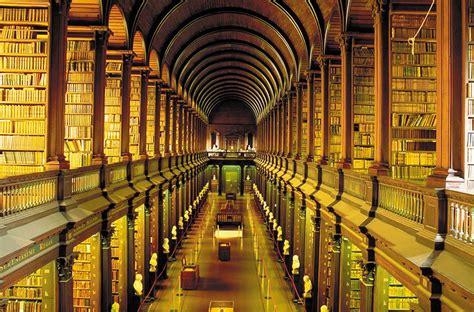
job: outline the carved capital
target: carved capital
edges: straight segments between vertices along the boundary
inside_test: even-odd
[[[104,248],[110,248],[111,244],[111,239],[113,235],[116,230],[115,228],[111,228],[110,230],[105,230],[101,231],[101,247]]]
[[[110,37],[111,33],[109,29],[99,29],[95,31],[95,37],[97,46],[98,45],[106,46]]]
[[[74,256],[72,253],[71,255],[64,257],[58,257],[56,261],[58,276],[59,282],[67,282],[71,280],[72,278],[72,269],[74,261]]]
[[[321,70],[325,70],[326,72],[328,65],[328,59],[327,57],[323,55],[320,55],[317,57],[317,61],[321,69]]]
[[[383,12],[387,10],[387,8],[388,0],[369,0],[367,3],[367,7],[371,10],[372,14],[372,16],[374,19],[378,16]]]
[[[316,217],[312,217],[310,221],[311,221],[312,227],[312,232],[315,233],[319,233],[320,231],[320,218]]]
[[[362,271],[362,281],[368,285],[372,285],[373,286],[375,278],[376,268],[376,267],[375,263],[371,262],[365,263],[361,261],[360,265],[363,270]]]
[[[350,47],[352,38],[350,35],[343,33],[342,33],[336,38],[340,47],[341,51],[348,51]]]
[[[127,53],[123,54],[123,56],[124,67],[126,66],[131,67],[131,66],[133,62],[134,54],[132,53]]]
[[[306,218],[306,208],[305,206],[301,206],[299,210],[299,217],[301,220],[305,220]]]

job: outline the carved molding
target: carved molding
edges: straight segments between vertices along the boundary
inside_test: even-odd
[[[367,5],[367,7],[371,10],[372,14],[372,17],[375,18],[380,15],[380,13],[384,12],[387,8],[386,7],[388,3],[388,0],[368,0]]]
[[[56,261],[57,266],[58,276],[59,282],[67,282],[71,280],[72,278],[72,269],[74,261],[74,256],[72,253],[71,255],[64,257],[58,257]]]

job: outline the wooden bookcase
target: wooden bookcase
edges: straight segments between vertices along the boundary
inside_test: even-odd
[[[153,156],[154,154],[155,131],[156,123],[155,118],[156,100],[156,85],[151,81],[148,86],[147,109],[146,133],[146,151],[149,156]]]
[[[474,0],[468,0],[468,15],[467,19],[468,23],[467,32],[467,52],[466,56],[467,60],[467,93],[465,116],[465,143],[466,147],[465,164],[465,179],[467,188],[474,188]]]
[[[374,296],[375,300],[375,311],[411,311],[411,304],[415,305],[418,304],[418,298],[407,288],[381,266],[377,266],[375,282],[375,292]]]
[[[94,234],[94,235],[77,245],[73,249],[77,256],[73,265],[73,308],[75,312],[85,312],[100,311],[100,294],[101,284],[100,271],[101,267],[100,263],[101,259],[100,248],[100,240],[98,234]]]
[[[121,307],[127,307],[127,298],[126,294],[127,290],[126,280],[127,272],[127,222],[127,217],[125,216],[112,223],[113,234],[111,238],[111,247],[112,269],[112,294],[114,302],[119,303]]]
[[[340,160],[342,156],[341,135],[341,122],[342,100],[342,92],[341,88],[342,84],[341,69],[341,65],[331,62],[329,65],[329,151],[328,160],[331,165],[333,165]]]
[[[375,110],[374,87],[374,50],[373,46],[362,45],[353,43],[353,57],[352,67],[353,77],[353,165],[353,169],[366,170],[370,167],[374,159],[375,129]]]
[[[132,74],[131,77],[130,108],[130,136],[129,151],[134,160],[135,159],[139,158],[140,152],[139,148],[140,144],[140,135],[139,131],[140,119],[141,88],[141,76],[138,74]]]
[[[6,312],[26,311],[29,312],[51,312],[56,310],[56,304],[55,300],[56,292],[56,279],[55,262],[53,261],[20,280],[12,286],[0,292],[0,298],[8,298]]]
[[[360,311],[360,279],[362,276],[362,269],[361,265],[363,257],[361,250],[347,239],[343,237],[341,247],[341,301],[342,303],[341,310],[346,311],[355,312]]]
[[[308,152],[308,139],[309,134],[308,129],[308,113],[309,109],[308,100],[308,89],[306,85],[304,85],[301,89],[301,110],[302,108],[301,122],[302,132],[301,130],[302,135],[301,152],[302,159],[306,159]]]
[[[165,129],[166,121],[166,93],[162,92],[160,96],[160,119],[159,123],[160,139],[160,151],[161,155],[164,155],[165,149],[165,135],[166,127]]]
[[[391,147],[392,153],[391,157],[392,177],[416,180],[422,180],[432,173],[436,160],[436,25],[436,17],[431,13],[416,39],[415,46],[413,51],[407,40],[415,34],[421,24],[425,13],[401,12],[391,12],[391,43],[390,47],[391,67],[391,112],[392,116]]]
[[[67,43],[67,70],[66,77],[67,87],[65,97],[65,154],[66,158],[70,163],[71,168],[86,166],[91,164],[92,158],[93,111],[94,99],[95,44],[93,31],[86,33],[69,33]]]
[[[123,62],[121,58],[119,59],[108,59],[106,65],[106,76],[105,101],[104,148],[104,152],[108,159],[108,163],[115,163],[121,161],[121,140],[122,106]]]
[[[296,105],[297,101],[295,101],[295,96],[293,95],[291,100],[290,105],[293,105],[292,116],[289,117],[292,118],[292,129],[289,130],[293,132],[292,133],[293,142],[290,142],[290,143],[292,147],[292,154],[294,158],[297,153],[297,142],[298,138],[297,127],[297,109]]]
[[[322,146],[321,128],[322,124],[322,97],[321,81],[320,77],[313,79],[314,87],[314,157],[317,161],[321,158],[322,154],[321,146]]]
[[[22,5],[14,2],[4,1],[0,6],[0,176],[5,176],[44,171],[47,128],[49,52],[50,38],[50,9],[48,3],[40,2]]]
[[[135,209],[136,215],[134,222],[134,241],[135,261],[134,266],[136,274],[141,274],[144,278],[144,255],[145,233],[145,209],[144,205],[141,205]]]
[[[175,143],[175,142],[172,141],[173,135],[172,136],[173,130],[173,119],[175,118],[174,109],[175,102],[174,100],[170,100],[169,122],[169,127],[168,131],[169,139],[169,150],[171,151],[175,151],[173,147]]]

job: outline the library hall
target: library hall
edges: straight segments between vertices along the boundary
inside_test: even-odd
[[[394,312],[407,311],[474,312],[474,0],[0,0],[0,312]]]

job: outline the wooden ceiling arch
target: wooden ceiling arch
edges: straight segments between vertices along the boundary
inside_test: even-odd
[[[145,65],[147,62],[147,56],[146,47],[143,35],[138,29],[133,36],[132,49],[135,55],[133,59],[133,64],[136,65]]]
[[[134,60],[152,66],[152,75],[161,76],[166,86],[170,87],[186,101],[208,116],[216,106],[237,98],[250,107],[258,119],[277,101],[289,91],[294,83],[304,80],[304,71],[318,69],[317,56],[324,54],[339,54],[338,38],[343,31],[368,33],[373,32],[373,20],[366,0],[255,0],[249,1],[231,0],[73,0],[73,2],[102,2],[111,12],[106,11],[109,16],[119,16],[111,4],[116,4],[121,18],[110,18],[110,27],[113,20],[122,20],[121,42],[127,41],[138,56]],[[136,47],[136,30],[142,35],[140,40],[142,48]],[[232,91],[232,83],[224,83],[226,77],[237,87]],[[114,39],[111,46],[119,46],[118,40]],[[392,0],[396,2],[409,0]],[[132,39],[128,40],[126,34]]]
[[[129,49],[128,26],[122,9],[119,5],[115,4],[111,8],[107,19],[107,23],[112,33],[108,41],[108,49],[122,49],[127,50]]]
[[[69,23],[76,25],[98,25],[102,23],[103,17],[103,13],[102,0],[72,0],[69,12]]]

